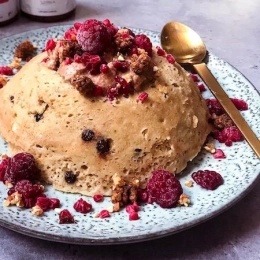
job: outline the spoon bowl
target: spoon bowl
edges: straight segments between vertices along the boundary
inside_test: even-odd
[[[174,56],[177,62],[181,64],[192,64],[201,63],[206,56],[207,52],[206,47],[198,34],[194,31],[185,25],[178,22],[169,22],[163,27],[161,35],[161,43],[165,51],[169,53],[174,53]]]
[[[176,61],[182,65],[191,64],[196,71],[198,73],[209,89],[222,106],[226,112],[243,135],[251,147],[255,152],[260,159],[260,141],[249,126],[223,89],[214,76],[203,61],[207,54],[207,49],[199,35],[189,27],[181,23],[177,22],[168,22],[163,28],[161,34],[161,44],[164,50],[174,56]]]

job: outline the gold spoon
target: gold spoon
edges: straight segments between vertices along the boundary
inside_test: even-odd
[[[207,54],[206,47],[198,34],[190,28],[185,25],[178,22],[168,22],[163,28],[161,35],[161,43],[164,50],[174,56],[177,62],[183,65],[187,64],[191,64],[202,79],[206,84],[212,93],[222,106],[226,112],[233,121],[257,155],[260,159],[260,141],[249,126],[232,102],[203,61]]]

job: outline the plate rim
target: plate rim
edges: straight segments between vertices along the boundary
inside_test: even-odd
[[[155,232],[148,234],[143,234],[139,235],[136,239],[133,237],[123,237],[113,238],[109,237],[99,238],[88,238],[63,236],[54,234],[44,233],[44,231],[33,230],[27,227],[23,227],[18,224],[18,230],[16,225],[0,218],[0,225],[16,232],[32,237],[46,240],[56,242],[68,243],[82,245],[104,245],[127,244],[145,241],[152,240],[172,235],[193,227],[203,223],[221,214],[233,206],[239,201],[245,197],[254,187],[260,179],[259,173],[252,182],[240,194],[231,201],[223,206],[222,208],[216,209],[202,219],[200,218],[192,221],[191,224],[185,224],[181,225],[176,229],[169,231],[164,230],[161,232]],[[27,34],[34,32],[45,30],[52,28],[62,28],[63,31],[65,27],[74,26],[71,24],[64,24],[62,25],[58,25],[34,29],[11,35],[1,38],[0,42],[13,37],[21,37]],[[237,69],[232,65],[221,58],[217,56],[211,52],[208,54],[216,57],[223,61],[231,67],[242,77],[250,84],[250,88],[252,88],[259,94],[258,89]],[[129,27],[131,29],[139,30],[155,34],[160,37],[160,33],[152,30],[139,28]]]

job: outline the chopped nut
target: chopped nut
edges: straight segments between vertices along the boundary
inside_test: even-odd
[[[16,57],[14,57],[10,65],[8,66],[12,68],[19,69],[21,66],[21,60],[23,59]]]
[[[214,124],[217,128],[222,129],[226,127],[229,127],[234,125],[234,124],[230,117],[225,113],[215,118],[214,119]]]
[[[125,60],[123,56],[124,55],[119,55],[118,58],[119,61],[124,61]]]
[[[55,208],[54,211],[59,214],[61,213],[62,209],[60,208]]]
[[[120,203],[118,202],[114,204],[113,207],[113,212],[118,212],[120,209]]]
[[[153,69],[154,72],[158,71],[160,69],[156,66],[154,66]]]
[[[185,182],[185,186],[190,187],[194,186],[193,185],[193,181],[191,180]]]
[[[0,88],[6,85],[8,81],[8,77],[4,75],[0,75]]]
[[[183,193],[180,197],[179,201],[177,202],[181,205],[185,205],[184,206],[188,207],[190,203],[190,201],[189,197],[185,194]]]
[[[41,208],[37,205],[31,208],[33,209],[31,210],[32,214],[36,216],[40,216],[43,215],[43,209]]]
[[[198,120],[197,116],[193,115],[193,128],[196,128],[198,124]]]
[[[7,187],[9,189],[13,187],[13,184],[11,182],[7,181],[5,181],[5,184]]]
[[[14,193],[7,197],[5,201],[4,202],[4,206],[8,207],[7,206],[15,205],[19,207],[24,207],[24,203],[23,200],[22,195],[17,192],[14,192]]]
[[[214,154],[216,150],[215,151],[215,147],[213,143],[207,143],[204,147],[204,149],[212,154]]]

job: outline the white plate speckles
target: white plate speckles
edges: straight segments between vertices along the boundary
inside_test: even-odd
[[[185,193],[191,197],[192,204],[188,207],[178,207],[170,209],[163,209],[155,205],[142,205],[139,213],[140,219],[136,221],[129,221],[127,213],[123,209],[121,212],[112,214],[110,218],[104,219],[95,218],[95,214],[111,205],[108,199],[101,203],[95,203],[92,198],[84,198],[93,204],[94,211],[85,215],[73,211],[73,204],[81,195],[67,194],[56,191],[50,186],[46,187],[48,197],[56,197],[61,200],[62,208],[67,208],[72,212],[77,224],[58,225],[58,214],[54,211],[45,212],[43,217],[37,217],[31,214],[30,210],[13,207],[4,207],[2,203],[6,197],[7,190],[4,185],[0,182],[0,225],[27,235],[48,240],[79,244],[112,244],[129,243],[158,238],[178,232],[191,227],[217,215],[234,204],[248,192],[256,182],[260,171],[260,161],[245,141],[236,143],[231,148],[212,140],[218,148],[223,149],[227,158],[222,160],[213,159],[212,155],[202,151],[199,155],[185,170],[180,178]],[[249,81],[235,69],[224,61],[210,53],[208,66],[230,97],[245,99],[249,106],[249,110],[241,112],[256,134],[260,138],[260,126],[259,107],[260,101],[259,94]],[[44,48],[45,41],[49,38],[60,37],[69,26],[59,26],[46,29],[40,29],[23,33],[6,38],[0,40],[0,65],[10,64],[15,46],[23,40],[31,40],[40,50]],[[209,169],[218,171],[224,178],[224,184],[214,191],[206,191],[195,184],[191,189],[184,185],[186,180],[191,180],[191,173],[200,169]],[[160,38],[158,33],[134,28],[135,33],[146,33],[156,46],[160,44]],[[0,137],[0,153],[8,153],[8,146]],[[210,97],[209,89],[207,90],[204,97]]]

